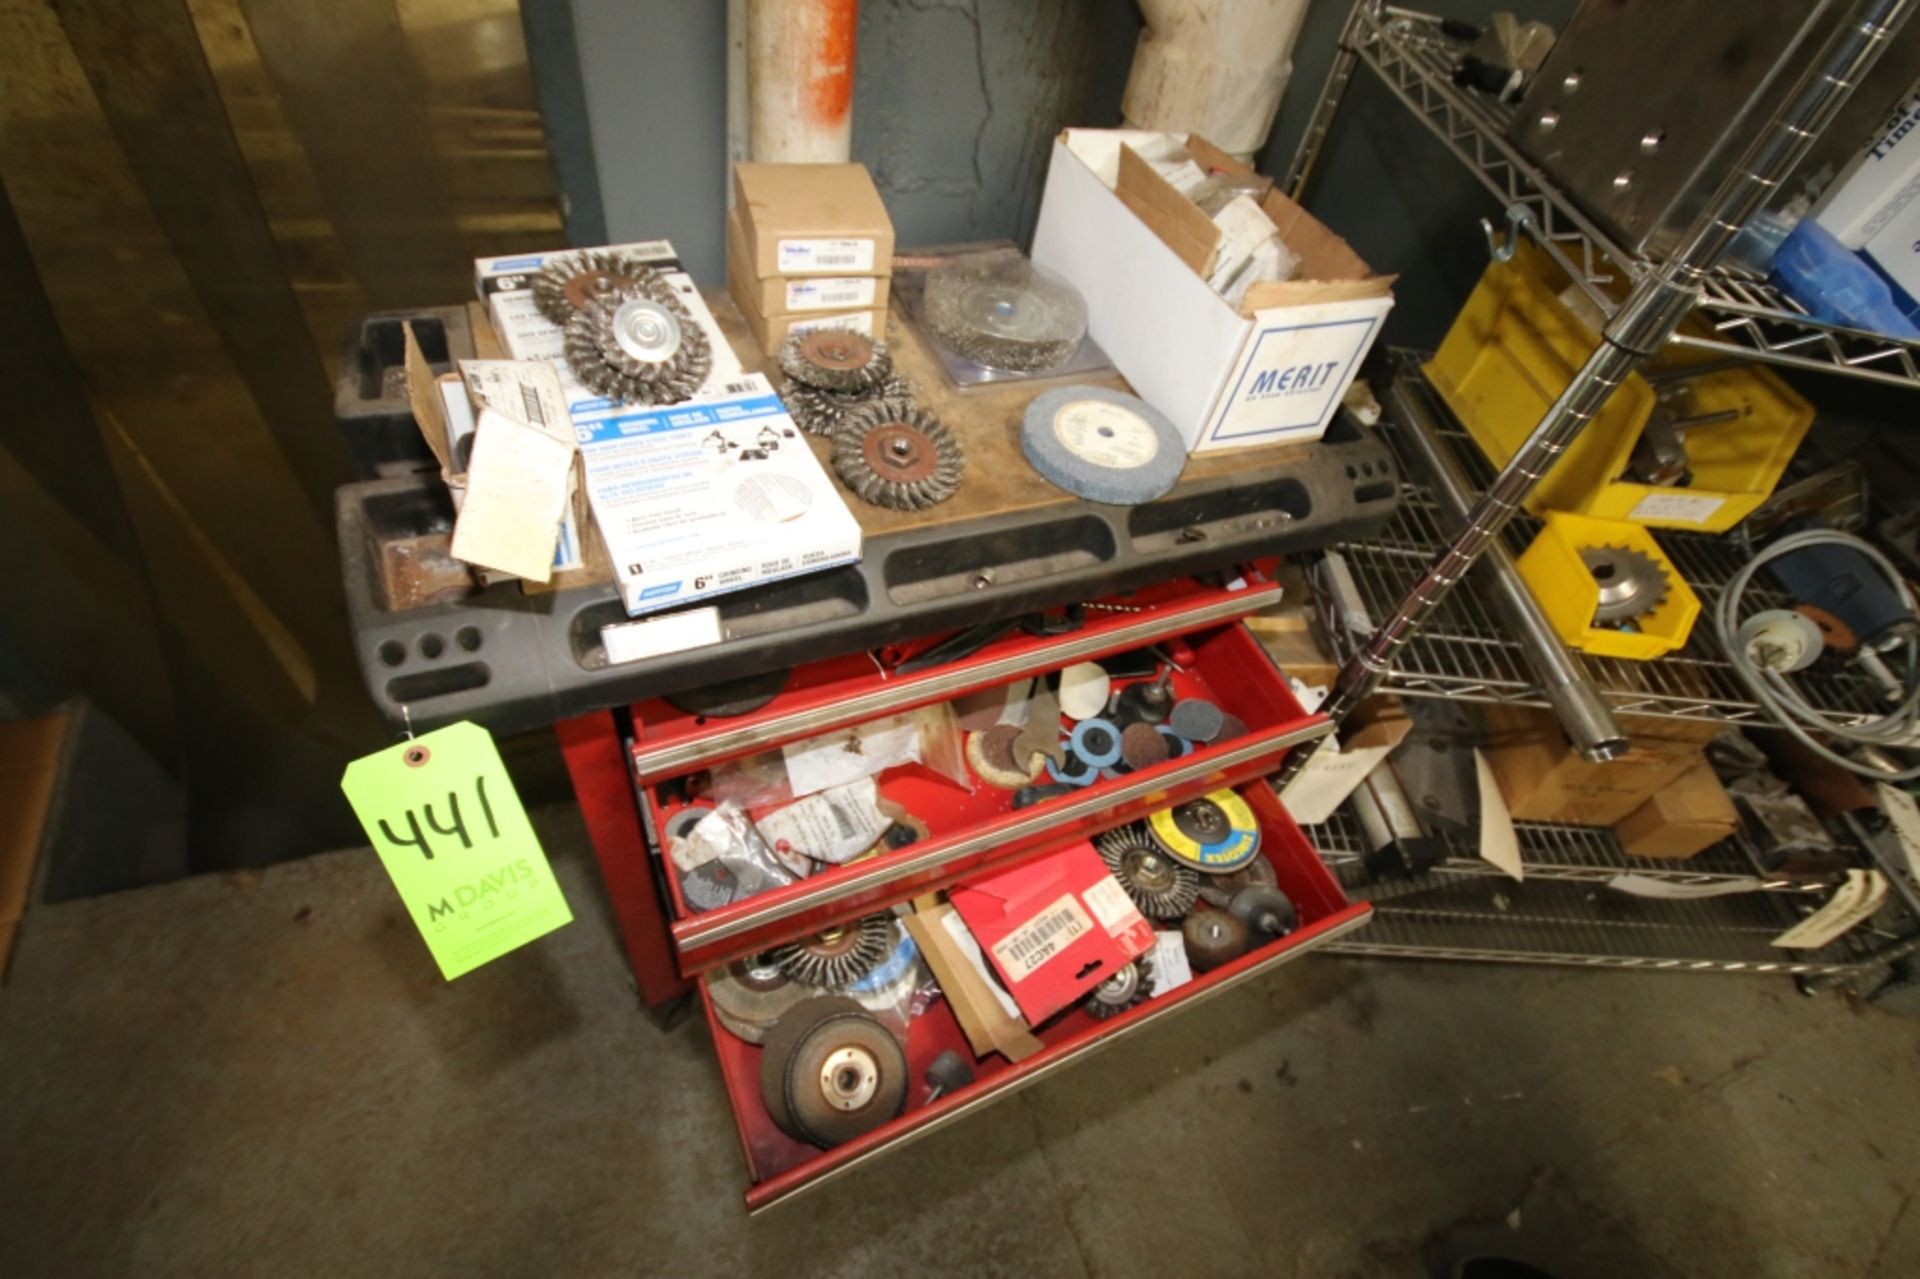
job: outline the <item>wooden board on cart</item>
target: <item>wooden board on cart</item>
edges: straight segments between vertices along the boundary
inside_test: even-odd
[[[867,504],[834,480],[867,538],[1057,505],[1063,513],[1083,505],[1083,500],[1062,491],[1036,473],[1026,461],[1019,442],[1020,419],[1028,403],[1044,391],[1077,381],[1132,392],[1126,381],[1115,372],[1069,379],[1038,379],[958,390],[948,379],[931,349],[896,297],[887,318],[887,340],[897,371],[914,384],[916,400],[958,436],[966,453],[966,471],[959,489],[949,501],[923,511],[895,511]],[[1302,448],[1281,445],[1190,458],[1181,483],[1280,466]],[[758,347],[733,299],[722,289],[703,290],[714,317],[733,346],[746,372],[766,372],[778,384],[783,380]],[[612,580],[611,569],[596,529],[589,529],[587,568],[557,574],[550,585],[528,584],[528,590],[567,588]],[[831,476],[831,449],[827,440],[811,438],[810,444]]]

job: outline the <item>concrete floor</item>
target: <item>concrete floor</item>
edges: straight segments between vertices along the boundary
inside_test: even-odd
[[[703,1024],[663,1032],[638,1011],[576,818],[559,811],[537,815],[576,912],[576,924],[451,986],[441,982],[368,851],[45,909],[30,916],[0,1008],[0,1275],[640,1274],[773,1276],[887,1274],[1419,1276],[1450,1250],[1491,1244],[1573,1276],[1920,1274],[1920,1022],[1797,995],[1785,980],[1306,960],[1235,991],[802,1199],[750,1221],[738,1202],[744,1172]]]

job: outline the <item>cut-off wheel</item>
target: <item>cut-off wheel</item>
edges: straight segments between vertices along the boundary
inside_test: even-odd
[[[897,931],[891,914],[882,913],[861,918],[780,947],[771,953],[773,961],[792,980],[818,988],[844,988],[870,973],[893,951]]]
[[[706,334],[670,288],[652,289],[629,283],[591,301],[568,321],[565,331],[565,354],[568,364],[584,386],[598,394],[637,404],[656,405],[679,403],[691,397],[704,382],[712,366],[712,351]]]
[[[775,1124],[792,1137],[829,1149],[895,1118],[904,1106],[910,1081],[904,1050],[891,1033],[850,998],[828,997],[807,1000],[788,1011],[767,1036],[761,1059],[760,1078],[762,1100]]]
[[[1142,914],[1153,921],[1170,921],[1183,917],[1194,904],[1201,888],[1199,873],[1178,863],[1165,853],[1139,825],[1116,828],[1097,837],[1094,844],[1105,865]]]
[[[795,383],[819,389],[840,392],[857,392],[870,390],[885,381],[892,372],[892,363],[885,343],[848,329],[823,328],[790,335],[779,347],[777,359],[782,371]]]
[[[930,414],[904,401],[884,400],[847,413],[834,437],[833,463],[838,476],[862,501],[896,510],[926,509],[950,498],[957,489],[964,469],[964,454],[956,438]]]
[[[1182,940],[1191,966],[1196,973],[1210,971],[1244,955],[1249,949],[1251,938],[1248,928],[1242,921],[1223,911],[1213,910],[1199,910],[1188,916],[1182,926]]]
[[[854,391],[827,390],[790,381],[779,394],[796,424],[808,434],[831,438],[851,411],[883,399],[912,400],[914,389],[912,383],[895,373],[873,387]]]
[[[708,991],[717,1015],[727,1029],[746,1042],[762,1044],[775,1023],[793,1006],[817,996],[816,990],[791,981],[765,953],[737,961],[718,974],[709,978]]]
[[[534,278],[532,290],[537,307],[548,320],[563,327],[592,301],[602,299],[625,287],[636,286],[653,293],[671,293],[671,288],[655,268],[634,254],[604,250],[589,250],[564,255],[548,262]]]
[[[1093,1017],[1103,1020],[1117,1015],[1147,1000],[1152,991],[1152,966],[1149,958],[1143,955],[1117,971],[1097,985],[1086,998],[1084,1006]]]

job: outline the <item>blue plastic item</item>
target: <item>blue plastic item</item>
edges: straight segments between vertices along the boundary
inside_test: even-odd
[[[1802,220],[1780,247],[1773,259],[1771,281],[1822,321],[1868,330],[1903,340],[1920,342],[1920,330],[1895,303],[1887,284],[1866,261],[1840,243],[1829,231],[1810,220]]]

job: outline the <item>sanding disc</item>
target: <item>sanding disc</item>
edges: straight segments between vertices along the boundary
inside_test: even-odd
[[[1235,791],[1224,788],[1187,803],[1153,813],[1148,818],[1149,830],[1156,842],[1173,857],[1195,868],[1215,873],[1235,870],[1253,860],[1258,853],[1261,838],[1258,822],[1246,801]]]
[[[1108,701],[1111,682],[1105,670],[1097,664],[1088,662],[1069,665],[1061,670],[1059,676],[1059,707],[1061,712],[1076,722],[1102,714]]]
[[[1188,698],[1175,703],[1167,722],[1174,732],[1191,742],[1211,743],[1218,734],[1224,722],[1223,712],[1213,703],[1202,699]]]
[[[1133,505],[1162,496],[1176,484],[1187,460],[1187,447],[1170,420],[1137,397],[1103,387],[1076,385],[1045,392],[1030,403],[1022,419],[1021,443],[1027,459],[1042,476],[1069,493],[1093,501],[1117,505]]]
[[[1015,762],[1015,748],[1022,729],[1013,725],[997,725],[983,732],[969,733],[965,740],[966,759],[976,775],[989,784],[1004,789],[1017,789],[1037,777],[1046,761],[1043,755],[1031,753],[1026,761]]]

